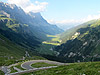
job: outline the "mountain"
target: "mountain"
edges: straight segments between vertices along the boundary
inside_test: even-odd
[[[100,59],[99,60],[100,56],[100,21],[99,19],[97,20],[93,20],[83,24],[83,27],[82,25],[78,27],[74,30],[70,31],[71,33],[69,34],[73,36],[70,36],[70,39],[66,41],[68,42],[64,43],[61,45],[55,48],[56,52],[57,50],[59,54],[56,56],[60,58],[60,61],[67,62],[78,62],[82,61],[80,62],[89,61],[99,61]]]
[[[35,59],[34,55],[35,56],[40,56],[41,58],[41,52],[40,54],[38,50],[34,50],[37,48],[40,48],[40,45],[42,45],[42,41],[48,39],[46,35],[49,34],[55,35],[56,34],[63,32],[63,30],[59,29],[56,25],[52,25],[50,24],[44,19],[43,18],[40,13],[35,13],[29,12],[31,13],[25,13],[21,8],[16,6],[16,5],[0,2],[0,66],[5,65],[14,64],[12,63],[18,62],[23,60],[23,58],[24,56],[26,61],[27,58],[31,59],[29,58]],[[54,52],[49,50],[50,53],[51,51],[53,55]]]
[[[14,19],[8,18],[8,17],[4,15],[0,15],[0,65],[6,64],[8,63],[9,65],[8,61],[13,60],[15,61],[16,60],[22,59],[21,58],[26,55],[25,54],[26,51],[29,52],[31,51],[33,55],[35,53],[36,56],[38,54],[36,54],[37,52],[33,49],[39,45],[37,44],[41,44],[39,41],[39,39],[32,35],[29,35],[33,33],[31,32],[30,31],[30,30],[26,24],[22,24],[17,21]]]
[[[8,18],[5,16],[1,15],[0,18],[0,34],[4,35],[5,37],[14,42],[21,45],[26,47],[27,46],[32,47],[38,45],[36,44],[40,44],[39,40],[38,42],[38,38],[37,38],[33,35],[32,34],[32,33],[26,24],[22,24],[15,20],[10,18]]]
[[[27,24],[31,31],[34,35],[35,36],[40,39],[43,40],[47,39],[46,38],[46,34],[52,34],[53,35],[63,32],[63,30],[62,30],[55,25],[52,25],[47,22],[41,15],[40,13],[35,13],[31,12],[29,13],[25,13],[21,8],[16,6],[17,5],[11,4],[0,2],[0,14],[5,15],[10,18],[15,19],[20,23],[25,24]]]
[[[92,24],[98,21],[96,20],[92,20],[90,21],[89,21],[80,25],[73,27],[67,30],[61,34],[60,33],[60,38],[62,41],[62,43],[64,43],[68,40],[69,40],[73,39],[71,37],[76,33],[78,29],[87,27],[87,26]]]

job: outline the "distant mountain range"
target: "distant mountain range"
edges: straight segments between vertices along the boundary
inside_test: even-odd
[[[69,29],[70,29],[79,25],[83,23],[68,23],[62,24],[64,23],[60,24],[58,22],[57,26],[62,29],[66,31]]]

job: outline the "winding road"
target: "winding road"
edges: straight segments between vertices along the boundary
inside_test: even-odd
[[[30,69],[34,69],[31,65],[38,62],[43,62],[51,64],[62,65],[69,65],[67,64],[58,62],[46,60],[31,60],[33,61],[28,61],[22,64],[21,67],[28,70]]]
[[[18,75],[22,74],[36,71],[41,70],[45,70],[46,69],[58,67],[59,65],[70,65],[68,64],[62,63],[54,61],[46,60],[30,60],[32,61],[27,61],[21,64],[22,69],[23,68],[27,70],[21,70],[15,67],[13,68],[19,71],[18,72],[12,73],[9,72],[8,74],[8,68],[12,67],[13,66],[18,64],[14,64],[7,67],[2,67],[2,71],[6,74],[4,75]],[[58,66],[51,66],[45,67],[35,68],[34,69],[31,65],[38,62],[43,62],[51,64],[55,64],[58,65]]]

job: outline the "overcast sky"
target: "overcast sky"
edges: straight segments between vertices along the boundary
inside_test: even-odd
[[[36,13],[37,12],[41,12],[42,16],[49,22],[55,24],[67,24],[65,25],[73,23],[77,24],[78,23],[82,23],[93,19],[97,19],[100,18],[100,0],[2,0],[0,1],[7,2],[12,4],[16,4],[18,6],[22,7],[24,11],[28,13],[29,12],[31,11]]]

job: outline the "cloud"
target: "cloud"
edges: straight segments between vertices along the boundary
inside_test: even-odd
[[[52,19],[51,20],[47,20],[49,23],[54,24],[55,24],[62,29],[64,29],[65,30],[73,27],[81,24],[88,21],[95,19],[99,19],[100,18],[100,14],[96,14],[98,15],[88,15],[87,17],[79,19],[71,19],[67,20],[69,19],[65,20],[60,20],[60,21]]]
[[[98,19],[100,18],[100,14],[96,15],[89,15],[85,18],[81,19],[82,22],[91,21],[89,20]]]
[[[78,20],[73,20],[75,19],[67,20],[56,21],[52,19],[53,20],[48,20],[49,23],[56,24],[65,24],[74,23],[78,23],[80,21]]]
[[[63,24],[61,25],[74,24],[80,24],[94,19],[99,19],[100,18],[100,14],[96,15],[88,15],[87,17],[79,19],[72,19],[68,20],[67,18],[67,20],[63,20],[59,21],[52,19],[47,21],[50,23],[53,24],[61,24],[59,25]]]
[[[36,1],[33,3],[29,0],[8,0],[7,2],[11,4],[16,4],[16,5],[21,7],[24,11],[28,13],[28,12],[32,12],[36,13],[37,12],[41,12],[45,10],[47,5],[49,4],[46,2],[40,2]]]

